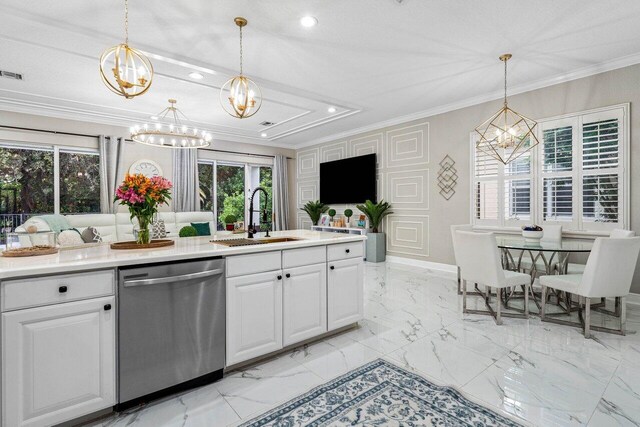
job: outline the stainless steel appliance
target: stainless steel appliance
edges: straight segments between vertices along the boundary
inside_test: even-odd
[[[118,378],[118,403],[115,410],[122,410],[142,402],[214,381],[222,377],[225,354],[225,288],[224,259],[218,258],[194,261],[183,261],[119,269]]]

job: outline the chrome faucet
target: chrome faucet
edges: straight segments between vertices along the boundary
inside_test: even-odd
[[[261,187],[257,187],[253,192],[250,198],[249,205],[249,225],[247,231],[247,238],[253,238],[255,233],[259,232],[258,231],[253,223],[253,219],[254,207],[253,208],[254,198],[255,194],[259,191],[263,192],[265,196],[265,201],[264,206],[262,212],[262,222],[268,223],[268,212],[267,208],[268,204],[268,194],[266,190]],[[265,237],[270,237],[268,226],[267,228]],[[258,226],[260,226],[260,219],[259,222]]]

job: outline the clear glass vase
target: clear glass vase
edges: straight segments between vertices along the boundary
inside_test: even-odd
[[[148,244],[151,240],[150,225],[152,221],[152,217],[142,216],[136,216],[134,226],[134,236],[137,244]]]

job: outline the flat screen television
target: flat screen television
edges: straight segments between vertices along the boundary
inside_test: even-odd
[[[347,204],[364,203],[367,199],[377,203],[376,184],[376,153],[354,157],[323,163],[320,164],[320,201],[326,204]]]

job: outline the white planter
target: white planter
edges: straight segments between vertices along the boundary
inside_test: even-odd
[[[540,241],[544,234],[544,232],[542,231],[531,231],[523,230],[522,232],[522,236],[528,241]]]

